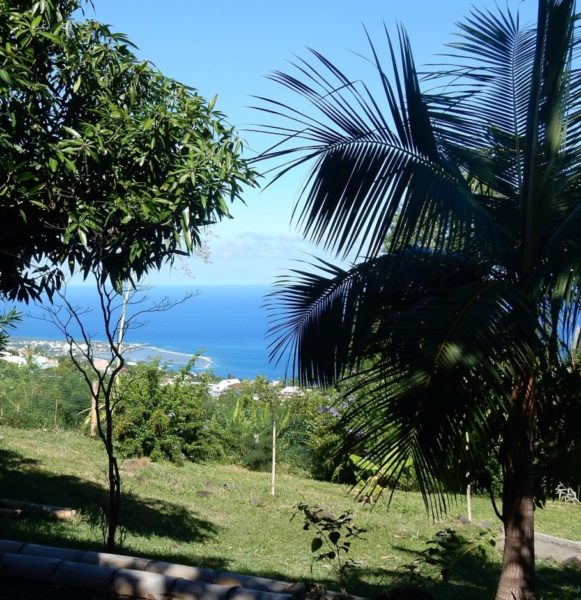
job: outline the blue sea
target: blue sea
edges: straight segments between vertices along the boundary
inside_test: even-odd
[[[203,356],[198,365],[198,369],[209,369],[218,376],[230,375],[240,378],[253,378],[261,374],[271,379],[278,379],[285,376],[285,365],[275,366],[268,361],[267,313],[262,305],[269,290],[268,286],[164,286],[137,293],[133,300],[144,299],[129,309],[128,316],[139,310],[146,310],[166,299],[170,302],[178,302],[188,293],[193,292],[198,294],[166,311],[147,313],[136,318],[125,334],[125,342],[130,350],[126,356],[127,360],[140,361],[159,356],[162,362],[178,367],[185,364],[193,354],[199,353]],[[24,318],[10,333],[11,338],[16,339],[64,341],[64,336],[52,322],[47,321],[46,311],[38,305],[15,305]],[[104,340],[102,321],[95,293],[89,286],[72,286],[67,289],[67,297],[72,304],[86,311],[82,316],[84,326],[95,340]],[[12,305],[5,304],[5,309]]]

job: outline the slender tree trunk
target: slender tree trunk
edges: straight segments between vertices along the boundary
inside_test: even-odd
[[[109,498],[109,507],[106,548],[110,552],[114,549],[116,544],[117,530],[119,525],[121,505],[121,482],[118,464],[115,454],[113,439],[113,427],[111,397],[110,398],[114,386],[108,385],[104,394],[105,420],[105,443],[108,460]]]
[[[121,484],[118,464],[116,458],[113,454],[113,449],[108,450],[108,464],[109,486],[109,500],[106,545],[106,550],[110,552],[114,550],[116,545],[117,530],[119,525],[119,521],[121,505]]]
[[[533,448],[534,380],[531,375],[514,389],[514,410],[508,421],[504,444],[504,466],[503,511],[505,541],[501,576],[495,600],[534,600],[536,596],[534,550],[534,497],[533,474]]]
[[[97,406],[99,391],[99,381],[93,381],[92,386],[92,390],[90,404],[90,433],[91,437],[96,437],[98,428],[97,425],[98,416],[97,415]]]

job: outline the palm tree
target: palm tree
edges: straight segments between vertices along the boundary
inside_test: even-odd
[[[576,64],[575,0],[539,0],[537,25],[522,26],[517,12],[473,10],[461,25],[447,63],[420,81],[406,33],[399,29],[397,45],[387,36],[389,73],[370,39],[371,60],[379,77],[380,93],[372,93],[364,82],[350,79],[319,52],[296,64],[299,76],[277,72],[271,77],[294,92],[308,108],[263,98],[261,108],[277,120],[260,129],[276,137],[276,142],[260,159],[277,159],[274,180],[306,162],[312,166],[294,215],[306,236],[341,258],[364,257],[347,269],[319,259],[281,279],[272,299],[272,359],[286,358],[299,381],[327,385],[347,378],[353,391],[364,390],[363,398],[351,405],[344,422],[352,432],[347,447],[363,441],[371,459],[389,468],[395,486],[402,467],[412,458],[427,505],[436,512],[444,509],[459,466],[476,462],[482,448],[473,443],[466,447],[465,438],[501,440],[500,458],[504,479],[502,513],[506,540],[497,599],[534,598],[533,443],[547,398],[541,374],[567,361],[581,306],[581,80]],[[428,80],[433,91],[423,92],[419,84]]]

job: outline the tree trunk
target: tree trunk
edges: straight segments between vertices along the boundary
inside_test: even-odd
[[[107,448],[108,454],[109,494],[108,520],[107,525],[106,548],[107,552],[112,552],[116,546],[117,528],[118,530],[121,505],[121,484],[118,464],[116,458],[113,454],[113,448]]]
[[[516,387],[513,395],[514,403],[514,410],[508,421],[504,443],[504,461],[503,516],[505,537],[502,570],[496,600],[534,600],[536,596],[534,550],[534,497],[533,474],[533,451],[534,379],[529,377]]]
[[[99,393],[99,381],[93,381],[92,386],[92,390],[90,402],[90,433],[91,437],[95,437],[97,435],[98,427],[97,425],[98,415],[97,405]]]

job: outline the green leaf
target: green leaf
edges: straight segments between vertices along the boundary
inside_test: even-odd
[[[77,139],[80,139],[81,137],[80,133],[76,131],[76,130],[72,128],[67,126],[63,126],[62,129]]]
[[[217,95],[214,95],[210,100],[208,103],[208,111],[211,112],[212,112],[216,103],[217,99]]]
[[[79,89],[81,84],[82,78],[79,74],[73,86],[73,91],[74,93],[78,92]]]
[[[332,544],[337,545],[337,543],[341,537],[341,535],[339,531],[331,531],[328,536],[329,540]]]
[[[319,550],[322,547],[323,543],[322,539],[319,537],[314,537],[311,543],[311,552],[315,552]]]

